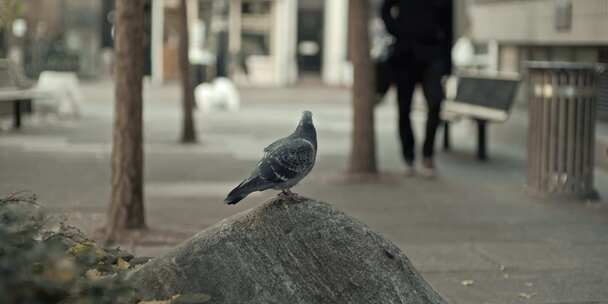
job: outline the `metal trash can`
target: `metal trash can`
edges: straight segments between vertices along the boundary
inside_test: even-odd
[[[608,71],[604,68],[599,78],[598,89],[598,117],[600,121],[608,122]]]
[[[528,70],[529,126],[528,135],[528,190],[533,195],[544,197],[557,197],[595,200],[600,198],[594,187],[595,135],[597,108],[597,93],[598,75],[602,65],[558,62],[529,62],[527,66]]]

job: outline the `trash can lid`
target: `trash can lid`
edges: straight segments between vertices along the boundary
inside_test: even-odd
[[[604,72],[607,68],[606,64],[596,63],[571,62],[559,61],[527,61],[525,64],[527,68],[534,69],[575,69],[579,70],[584,69],[595,70],[598,72]]]

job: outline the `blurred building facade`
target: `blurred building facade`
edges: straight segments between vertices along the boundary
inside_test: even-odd
[[[349,69],[346,61],[347,25],[347,0],[188,0],[192,61],[196,64],[208,66],[211,74],[230,76],[244,83],[255,85],[281,86],[294,83],[301,77],[316,77],[329,84],[342,84],[348,80]],[[82,77],[107,77],[111,75],[114,19],[114,0],[23,0],[25,5],[24,18],[27,24],[27,32],[24,38],[10,40],[10,46],[0,45],[3,55],[11,53],[9,49],[16,47],[20,52],[13,57],[23,64],[31,77],[35,77],[43,70],[75,71]],[[160,83],[178,78],[177,52],[179,37],[178,24],[179,0],[146,0],[146,72],[153,81]]]
[[[294,84],[303,79],[312,79],[316,82],[334,86],[349,85],[352,80],[352,68],[348,60],[348,0],[188,0],[191,49],[191,62],[205,67],[207,76],[229,76],[241,84],[260,86],[282,86]],[[25,4],[25,19],[28,25],[27,34],[24,38],[12,41],[21,49],[20,58],[29,75],[34,78],[43,70],[76,71],[82,78],[111,78],[113,58],[114,0],[23,0]],[[156,84],[178,79],[179,0],[146,0],[146,73]],[[371,0],[372,18],[372,34],[381,32],[381,22],[376,14],[383,0]]]
[[[302,79],[315,78],[328,85],[348,85],[352,80],[352,69],[348,60],[348,0],[188,0],[189,16],[192,63],[206,67],[207,76],[228,76],[243,84],[267,86],[283,86],[293,84]],[[478,48],[490,53],[488,64],[491,69],[520,73],[526,60],[608,62],[608,0],[455,0],[456,36],[468,35]],[[26,5],[24,18],[27,22],[27,34],[24,38],[10,40],[22,48],[21,58],[29,74],[34,77],[40,70],[74,70],[84,77],[98,78],[111,76],[114,20],[114,0],[23,0]],[[178,79],[178,0],[146,0],[146,73],[156,84]],[[377,14],[372,13],[372,35],[381,31]],[[376,13],[383,0],[371,0],[370,8]]]
[[[198,45],[193,45],[191,49],[204,48],[203,54],[210,54],[215,58],[214,69],[215,74],[228,75],[239,83],[263,86],[283,86],[293,84],[303,78],[314,78],[322,80],[325,84],[339,85],[349,82],[349,66],[347,60],[347,0],[226,0],[222,1],[198,0],[193,2],[191,6],[197,6],[197,14],[194,18],[195,26],[205,30],[194,30],[192,40],[202,42]],[[203,37],[195,37],[203,33]]]
[[[529,0],[525,1],[513,0],[467,0],[468,34],[478,46],[489,45],[491,55],[489,64],[497,70],[518,73],[523,72],[525,63],[530,60],[608,63],[608,0]],[[603,76],[600,85],[600,116],[608,119],[608,76]]]
[[[530,0],[526,1],[508,0],[471,0],[469,6],[471,37],[478,43],[488,43],[494,40],[499,46],[498,65],[501,70],[518,72],[521,68],[521,63],[527,60],[567,61],[580,62],[608,62],[608,14],[608,1],[604,0]]]

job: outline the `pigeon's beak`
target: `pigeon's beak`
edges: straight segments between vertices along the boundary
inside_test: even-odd
[[[310,122],[308,123],[312,122],[312,113],[309,111],[304,111],[302,117],[301,121],[304,122]]]

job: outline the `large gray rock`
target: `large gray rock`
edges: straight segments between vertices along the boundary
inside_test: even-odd
[[[231,217],[199,233],[164,256],[150,261],[127,277],[147,300],[164,299],[177,294],[192,294],[203,293],[211,295],[211,303],[278,303],[282,304],[311,303],[435,303],[446,303],[424,280],[397,246],[358,221],[324,203],[308,200],[291,200],[277,198],[259,207]]]

